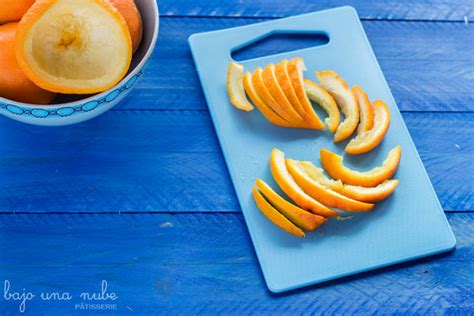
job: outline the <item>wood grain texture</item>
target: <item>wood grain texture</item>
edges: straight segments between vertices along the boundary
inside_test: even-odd
[[[282,17],[299,14],[346,5],[351,5],[357,10],[361,18],[372,19],[398,19],[421,20],[453,20],[464,21],[464,15],[470,19],[474,18],[474,6],[472,1],[465,0],[453,2],[446,0],[432,0],[396,1],[384,0],[380,1],[360,0],[345,1],[339,0],[331,0],[313,1],[309,0],[295,1],[276,0],[272,1],[258,0],[233,0],[224,2],[217,0],[200,0],[189,2],[184,5],[180,5],[176,1],[166,0],[159,0],[160,14],[167,16],[203,16],[226,17]]]
[[[47,128],[27,126],[0,117],[0,212],[236,212],[240,210],[216,136],[208,113],[200,111],[111,111],[96,119],[82,124],[60,128]],[[466,176],[474,173],[474,138],[474,113],[421,113],[411,112],[403,114],[409,129],[444,209],[449,211],[474,210],[474,190],[472,181],[467,181]],[[247,115],[261,115],[256,112]]]
[[[474,41],[467,40],[474,37],[474,24],[452,23],[410,22],[364,21],[363,25],[390,87],[401,109],[405,111],[474,111],[474,97],[471,90],[474,85]],[[263,21],[266,19],[257,19],[161,18],[160,36],[156,50],[145,71],[145,75],[141,78],[132,93],[117,109],[207,110],[207,108],[187,42],[188,37],[194,33],[239,26]],[[255,51],[254,54],[261,55],[273,54],[285,47],[292,49],[298,48],[299,42],[280,41],[271,42]],[[312,69],[306,76],[314,79]],[[239,57],[249,57],[245,54]]]
[[[455,313],[468,315],[474,307],[474,213],[451,213],[448,218],[458,241],[457,249],[451,253],[396,266],[280,295],[271,294],[266,288],[241,214],[178,214],[102,215],[98,214],[72,215],[31,214],[27,215],[0,215],[0,281],[9,280],[13,289],[38,293],[42,291],[67,291],[77,298],[69,302],[44,302],[37,300],[27,303],[26,311],[35,314],[59,311],[68,314],[85,312],[74,310],[80,292],[98,290],[101,280],[107,280],[109,292],[117,292],[117,313],[160,314],[303,314],[372,314],[376,313],[435,314]],[[0,314],[14,314],[18,309],[18,303],[0,299]]]

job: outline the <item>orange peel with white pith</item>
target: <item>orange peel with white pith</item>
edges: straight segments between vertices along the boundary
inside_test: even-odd
[[[357,130],[357,134],[359,135],[372,129],[374,122],[374,112],[373,107],[367,95],[363,89],[360,86],[356,85],[352,87],[352,89],[357,99],[359,105],[360,115],[360,119],[359,124]]]
[[[291,125],[291,126],[299,128],[306,128],[305,122],[298,116],[294,114],[294,111],[291,107],[292,112],[287,108],[276,101],[271,94],[264,81],[263,76],[263,71],[261,67],[259,67],[253,72],[252,77],[252,83],[259,97],[276,113]]]
[[[305,78],[304,83],[305,91],[309,98],[311,100],[316,103],[322,108],[323,108],[328,115],[328,118],[325,119],[325,122],[328,127],[330,132],[332,133],[336,132],[340,122],[340,115],[339,110],[335,101],[333,97],[325,90],[315,83]]]
[[[303,73],[306,69],[304,62],[302,58],[296,57],[289,61],[286,65],[286,70],[291,81],[291,84],[301,106],[304,114],[305,119],[310,122],[314,129],[324,130],[325,126],[315,111],[305,91],[304,86],[304,78]]]
[[[281,117],[271,108],[263,101],[255,90],[252,80],[252,76],[250,72],[247,72],[244,76],[243,82],[245,91],[251,100],[258,109],[267,120],[274,125],[282,127],[286,127],[290,128],[292,127],[286,120]]]
[[[311,107],[305,107],[300,100],[295,89],[299,89],[299,83],[303,74],[303,71],[299,69],[299,66],[293,60],[289,62],[286,58],[275,66],[275,75],[280,86],[285,95],[292,106],[309,126],[307,128],[319,130],[324,129],[324,125]],[[291,70],[292,77],[289,70]]]
[[[309,177],[334,191],[344,195],[352,199],[369,203],[375,203],[384,200],[394,192],[399,183],[399,180],[392,179],[390,180],[386,180],[380,184],[374,187],[364,187],[345,184],[341,181],[328,178],[324,173],[323,169],[316,167],[313,163],[306,161],[300,161],[299,164],[304,170]]]
[[[289,61],[285,59],[275,65],[274,70],[276,78],[280,87],[291,106],[297,111],[300,116],[304,119],[305,115],[304,109],[300,103],[291,83],[291,81],[287,71],[286,66]]]
[[[271,222],[285,231],[297,237],[305,237],[305,233],[288,219],[274,208],[263,196],[256,188],[252,188],[252,195],[257,206],[257,207]]]
[[[327,206],[351,212],[367,212],[373,210],[374,204],[357,201],[330,189],[330,188],[315,180],[308,176],[304,169],[299,165],[298,161],[291,159],[286,159],[286,165],[290,174],[299,186],[309,195]]]
[[[357,186],[368,187],[373,187],[378,185],[386,180],[390,179],[395,173],[398,168],[401,158],[402,151],[400,145],[391,149],[382,165],[367,171],[362,172],[353,170],[343,165],[343,157],[325,149],[320,149],[320,160],[323,168],[331,177],[337,180],[341,180],[343,183]]]
[[[304,230],[309,231],[313,231],[323,224],[327,219],[321,216],[314,214],[302,209],[301,208],[286,200],[273,190],[267,183],[260,179],[257,179],[256,182],[257,187],[263,195],[274,207],[276,209],[285,216],[296,225]]]
[[[228,68],[226,80],[226,86],[230,102],[234,105],[237,109],[247,111],[252,111],[254,108],[249,102],[246,97],[243,80],[244,75],[244,67],[240,64],[234,62],[230,62]]]
[[[263,82],[265,86],[275,102],[276,102],[287,111],[288,120],[297,123],[297,124],[307,128],[309,127],[304,120],[300,115],[293,107],[285,95],[279,84],[275,74],[275,65],[271,63],[264,68],[262,72],[262,76]]]
[[[285,162],[285,156],[283,152],[275,148],[272,151],[270,158],[270,165],[272,174],[275,180],[282,190],[284,192],[298,205],[302,208],[310,211],[315,214],[326,217],[326,218],[341,215],[337,212],[324,205],[310,196],[301,189],[290,174],[287,169]]]
[[[346,147],[345,151],[350,154],[363,154],[369,152],[380,144],[384,138],[388,130],[390,123],[390,111],[387,105],[381,100],[377,100],[373,102],[374,114],[374,123],[372,128],[368,131],[366,131],[358,135],[349,142]]]
[[[334,136],[334,142],[339,142],[350,137],[355,130],[359,122],[359,108],[355,94],[348,86],[346,82],[334,71],[323,71],[315,73],[321,85],[335,100],[338,106],[345,116],[344,120],[338,127]]]

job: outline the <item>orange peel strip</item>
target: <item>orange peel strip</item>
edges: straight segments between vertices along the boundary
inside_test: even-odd
[[[372,129],[374,122],[374,112],[373,107],[367,95],[363,89],[360,86],[356,85],[352,87],[352,89],[356,96],[359,105],[360,113],[360,121],[357,130],[357,134],[359,135]]]
[[[226,86],[230,101],[237,109],[247,111],[252,111],[254,108],[248,101],[246,97],[244,88],[243,79],[244,67],[240,64],[234,62],[230,62],[228,68],[226,82]]]
[[[285,231],[297,237],[305,237],[305,233],[284,216],[275,209],[263,196],[256,188],[252,188],[252,194],[257,207],[271,222]]]
[[[374,187],[363,187],[343,184],[342,181],[330,179],[323,173],[323,169],[317,167],[309,161],[300,161],[299,163],[308,176],[333,190],[348,197],[362,202],[373,203],[378,202],[385,199],[394,192],[399,183],[399,180],[386,180],[380,184]]]
[[[401,147],[397,146],[390,151],[382,165],[365,172],[355,171],[344,166],[343,161],[343,157],[327,150],[323,149],[320,150],[320,158],[322,166],[327,173],[333,178],[337,180],[341,180],[343,183],[357,186],[368,187],[373,187],[391,178],[398,168],[401,157]]]
[[[318,181],[316,181],[309,177],[302,167],[299,165],[298,161],[290,159],[286,159],[286,164],[289,172],[298,185],[309,195],[327,206],[351,212],[366,212],[371,211],[375,204],[366,203],[351,199],[346,196],[332,190]]]
[[[244,84],[244,88],[247,94],[251,100],[254,104],[269,122],[277,126],[284,127],[292,127],[286,120],[282,118],[276,113],[263,101],[255,90],[252,80],[252,76],[250,72],[247,72],[244,76],[243,82]]]
[[[357,126],[359,121],[359,108],[355,94],[348,86],[346,82],[334,71],[323,71],[315,73],[321,85],[335,100],[337,104],[345,116],[344,121],[339,126],[334,136],[334,142],[338,142],[346,139],[353,133]]]
[[[324,109],[328,116],[325,120],[325,122],[328,127],[330,132],[332,133],[336,132],[340,122],[340,115],[339,110],[335,101],[333,97],[325,90],[315,83],[310,80],[306,79],[304,81],[304,85],[307,96],[308,95],[309,99],[317,103],[320,107]]]
[[[284,93],[278,83],[275,73],[275,64],[270,64],[262,70],[262,76],[263,82],[267,90],[270,94],[273,100],[280,106],[285,109],[287,116],[289,121],[303,127],[308,127],[306,123],[303,119],[298,113],[292,106],[286,97]],[[258,88],[256,92],[259,92]]]
[[[325,126],[324,124],[314,110],[311,103],[306,94],[304,87],[304,80],[303,73],[306,69],[304,62],[302,58],[297,57],[289,61],[286,65],[286,71],[291,81],[291,84],[301,106],[306,121],[311,123],[312,128],[315,129],[324,130]]]
[[[388,130],[390,123],[390,111],[388,107],[384,102],[380,100],[376,100],[373,105],[374,109],[374,125],[370,130],[358,135],[349,142],[345,149],[346,152],[350,154],[361,154],[369,152],[380,144],[384,138]]]
[[[313,198],[303,191],[298,185],[288,171],[285,162],[285,156],[283,152],[275,148],[272,152],[270,158],[270,165],[272,174],[275,180],[282,190],[298,205],[302,208],[310,211],[315,214],[326,217],[326,218],[340,215],[341,214],[329,208]]]
[[[319,122],[319,118],[312,117],[310,113],[307,113],[300,101],[294,89],[292,81],[288,72],[288,60],[285,59],[279,63],[275,67],[275,75],[280,86],[285,95],[292,106],[304,120],[308,124],[309,128],[314,129],[321,130],[321,125]]]
[[[260,179],[257,179],[256,182],[257,187],[267,200],[281,213],[285,216],[296,225],[304,230],[309,231],[313,231],[323,224],[327,219],[321,216],[314,214],[302,209],[286,200],[273,190],[267,183]]]
[[[288,112],[284,107],[274,100],[264,83],[262,75],[262,70],[259,66],[252,75],[252,83],[257,93],[262,100],[276,113],[286,121],[293,127],[304,128],[306,124],[300,120],[296,120],[292,119]]]

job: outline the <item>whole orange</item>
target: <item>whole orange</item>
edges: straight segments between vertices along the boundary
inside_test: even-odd
[[[143,28],[141,16],[139,11],[134,1],[135,0],[109,0],[118,10],[125,20],[129,29],[132,41],[133,52],[135,52],[138,48],[142,39]]]
[[[0,0],[0,24],[11,22],[19,21],[22,17],[35,1],[36,0]]]
[[[15,38],[18,22],[5,24],[0,26],[0,96],[15,101],[36,104],[48,104],[54,99],[55,94],[37,87],[32,81],[30,81],[22,71],[17,61],[15,51]]]

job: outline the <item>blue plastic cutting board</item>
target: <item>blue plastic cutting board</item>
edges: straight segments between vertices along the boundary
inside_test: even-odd
[[[189,41],[206,99],[232,179],[268,288],[274,292],[281,292],[449,250],[455,247],[455,239],[400,113],[371,48],[355,10],[349,6],[230,29],[191,35]],[[342,154],[345,143],[336,145],[328,131],[296,130],[280,128],[269,124],[257,110],[249,113],[237,110],[229,102],[225,85],[227,67],[231,59],[231,52],[275,32],[298,33],[326,33],[331,41],[326,45],[287,53],[249,60],[242,62],[246,70],[252,71],[259,66],[298,56],[303,57],[308,69],[304,76],[315,81],[314,70],[336,70],[350,85],[359,84],[373,100],[380,98],[390,106],[392,117],[390,129],[383,142],[373,152],[357,157],[344,155],[347,166],[359,169],[371,168],[382,163],[390,149],[400,144],[403,152],[399,169],[395,177],[401,181],[393,196],[377,204],[371,213],[359,214],[344,220],[332,219],[317,231],[308,233],[305,239],[296,238],[277,228],[258,211],[250,194],[256,178],[262,178],[276,188],[269,169],[268,159],[272,148],[276,147],[284,151],[287,157],[312,161],[319,166],[319,149],[324,148]]]

